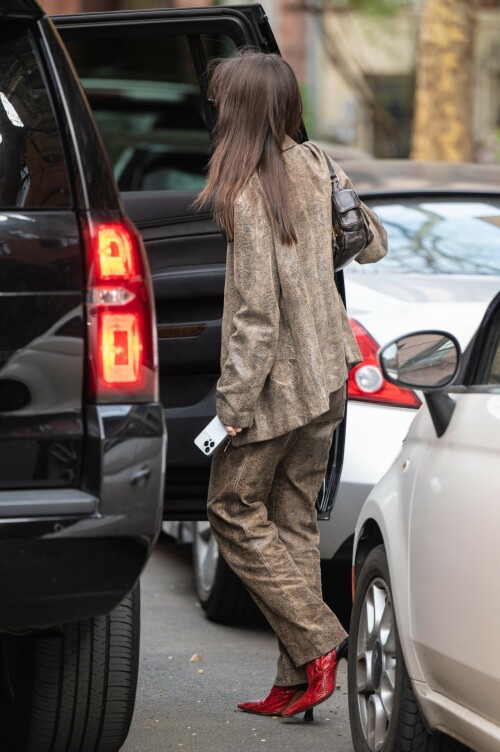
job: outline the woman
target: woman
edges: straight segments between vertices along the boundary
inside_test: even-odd
[[[290,716],[309,710],[334,692],[337,661],[347,652],[346,631],[322,599],[315,501],[325,474],[333,432],[343,418],[348,369],[362,360],[335,285],[332,246],[331,184],[325,156],[313,143],[298,145],[293,139],[301,126],[302,104],[298,85],[290,66],[278,55],[247,51],[219,62],[213,69],[208,92],[218,114],[216,147],[209,165],[208,182],[197,203],[213,202],[215,218],[228,240],[221,355],[221,373],[216,392],[216,411],[232,439],[214,452],[208,496],[208,517],[223,557],[244,583],[275,631],[280,651],[276,680],[267,698],[237,705],[244,711],[261,714]],[[375,238],[357,259],[362,263],[375,262],[386,254],[386,234],[375,214],[363,206]],[[344,173],[337,167],[341,185],[352,187]]]

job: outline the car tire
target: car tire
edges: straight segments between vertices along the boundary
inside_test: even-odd
[[[137,586],[110,614],[66,624],[54,631],[22,636],[2,635],[0,642],[0,700],[1,704],[0,731],[0,749],[5,752],[118,752],[127,737],[134,709],[138,670],[140,626],[140,590]]]
[[[219,550],[209,523],[205,521],[198,521],[193,523],[193,564],[196,592],[201,605],[210,621],[221,624],[255,623],[264,619],[260,611],[241,581],[226,563]]]
[[[352,611],[349,640],[348,683],[348,694],[350,721],[354,752],[467,752],[467,748],[455,740],[441,733],[432,733],[427,730],[413,691],[403,658],[395,617],[387,559],[384,547],[378,546],[370,552],[362,568],[358,579]]]

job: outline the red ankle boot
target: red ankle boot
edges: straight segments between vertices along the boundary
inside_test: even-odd
[[[347,653],[347,638],[337,648],[305,665],[306,674],[308,679],[308,688],[301,697],[282,712],[282,717],[289,717],[311,709],[325,700],[332,695],[335,689],[336,673],[338,663],[342,657],[346,657]]]
[[[274,685],[266,698],[262,698],[255,701],[238,703],[238,708],[246,712],[256,714],[273,716],[280,715],[294,699],[300,690],[297,686],[287,687],[283,687]]]

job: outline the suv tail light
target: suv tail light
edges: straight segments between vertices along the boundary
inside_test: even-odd
[[[350,324],[363,357],[363,362],[351,369],[348,379],[348,399],[367,401],[395,406],[419,408],[421,404],[420,400],[412,390],[402,388],[392,384],[385,380],[379,367],[376,355],[379,348],[377,343],[360,323],[354,319],[350,319]]]
[[[99,403],[135,402],[147,402],[158,400],[156,333],[153,294],[147,261],[141,237],[131,223],[121,217],[118,221],[102,221],[91,220],[85,232],[86,238],[88,265],[87,293],[88,357],[89,366],[88,379],[89,396]]]

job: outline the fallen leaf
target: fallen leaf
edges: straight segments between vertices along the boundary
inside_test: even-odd
[[[202,660],[201,655],[200,655],[196,653],[192,655],[190,659],[191,662],[198,662]]]
[[[196,673],[199,674],[204,674],[204,669],[198,669]]]

